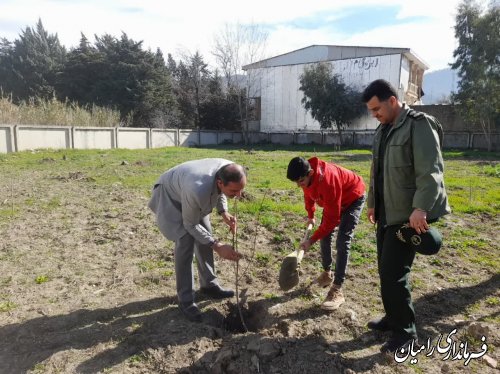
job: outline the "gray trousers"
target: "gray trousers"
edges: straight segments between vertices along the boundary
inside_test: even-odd
[[[341,286],[345,279],[351,243],[354,234],[354,230],[359,221],[362,210],[367,196],[363,195],[344,210],[341,216],[341,220],[338,229],[336,244],[336,259],[334,275],[334,284]],[[322,260],[322,265],[324,270],[331,270],[331,266],[333,261],[331,245],[334,233],[334,229],[327,236],[320,240],[320,244]]]
[[[193,257],[195,256],[199,275],[200,287],[205,288],[211,287],[219,285],[218,280],[215,274],[214,259],[213,251],[209,245],[203,245],[198,242],[188,233],[176,240],[174,254],[177,294],[180,303],[190,303],[194,302],[194,290]],[[203,217],[200,223],[203,226],[211,233],[210,215]]]

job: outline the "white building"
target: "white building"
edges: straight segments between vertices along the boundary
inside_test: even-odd
[[[301,102],[303,94],[300,88],[300,77],[305,68],[319,62],[327,62],[332,65],[333,73],[341,76],[345,84],[360,91],[372,81],[381,78],[388,81],[397,88],[400,99],[411,105],[420,101],[423,76],[424,72],[428,67],[414,52],[407,48],[363,47],[359,46],[314,45],[244,66],[243,70],[247,72],[249,96],[255,98],[256,111],[254,115],[256,120],[249,124],[254,130],[267,131],[299,131],[320,130],[320,126],[304,108]],[[366,130],[375,128],[376,121],[365,116],[354,123],[349,129]]]

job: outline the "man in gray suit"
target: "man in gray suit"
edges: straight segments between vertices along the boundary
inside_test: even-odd
[[[174,254],[177,292],[180,309],[189,320],[198,322],[202,320],[201,313],[194,299],[194,281],[192,261],[194,253],[197,263],[201,292],[213,298],[220,299],[234,296],[234,291],[222,288],[219,283],[215,273],[213,251],[226,260],[238,261],[242,256],[230,245],[221,243],[213,237],[210,220],[210,214],[215,207],[233,233],[236,228],[236,218],[228,213],[227,198],[239,197],[246,184],[246,172],[243,167],[228,160],[217,158],[208,158],[185,162],[174,167],[162,174],[154,186],[149,206],[156,215],[156,222],[161,232],[166,238],[175,242]]]

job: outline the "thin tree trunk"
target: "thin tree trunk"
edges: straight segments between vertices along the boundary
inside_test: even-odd
[[[240,92],[238,95],[238,103],[240,118],[241,128],[244,142],[245,146],[249,144],[247,124],[246,117],[244,111],[242,96]]]
[[[489,119],[485,120],[484,119],[480,119],[480,124],[484,135],[486,140],[487,146],[487,151],[490,152],[492,147],[491,130],[490,125],[490,121]]]
[[[339,137],[340,147],[341,149],[344,145],[343,137],[342,134],[342,130],[341,126],[337,124],[337,126],[336,126],[338,131]]]

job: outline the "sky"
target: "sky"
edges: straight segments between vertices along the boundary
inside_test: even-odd
[[[257,25],[268,33],[265,57],[271,57],[315,44],[357,46],[397,47],[409,48],[429,66],[428,72],[448,68],[453,59],[453,52],[457,45],[454,35],[455,15],[460,0],[371,0],[255,0],[249,1],[229,0],[64,0],[0,0],[0,37],[13,42],[28,27],[34,27],[40,18],[45,28],[50,34],[57,34],[61,43],[69,49],[78,45],[82,33],[92,42],[106,33],[119,38],[124,31],[133,41],[143,41],[144,48],[153,50],[160,49],[165,56],[170,52],[176,60],[181,56],[199,51],[211,66],[215,68],[215,59],[212,54],[215,37],[227,25],[238,23],[242,25],[251,24]]]

